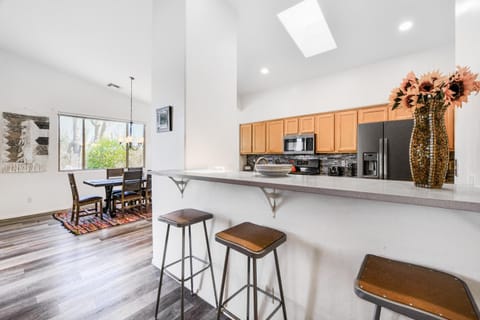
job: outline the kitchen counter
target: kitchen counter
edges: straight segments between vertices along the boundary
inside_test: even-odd
[[[158,220],[158,216],[182,208],[194,208],[212,213],[214,218],[207,222],[216,283],[220,283],[226,247],[215,241],[215,234],[231,226],[247,221],[277,229],[287,234],[287,242],[278,249],[279,260],[289,319],[355,320],[372,318],[373,305],[357,297],[353,291],[354,280],[366,253],[427,266],[454,274],[466,281],[478,303],[480,299],[480,255],[478,251],[480,234],[480,188],[448,185],[439,190],[417,188],[410,182],[299,175],[273,178],[261,176],[251,172],[221,172],[210,170],[188,170],[184,171],[153,171],[152,221],[153,243],[153,263],[158,267],[162,258],[166,225]],[[246,259],[232,252],[229,270],[229,288],[234,291],[246,283]],[[271,255],[259,260],[259,286],[265,290],[277,289],[275,267]],[[170,234],[167,261],[176,261],[181,251],[181,232],[177,230]],[[194,254],[205,254],[203,229],[198,226],[192,226]],[[209,275],[207,273],[197,294],[211,304],[215,304]],[[238,298],[229,303],[235,312],[242,316],[245,309],[245,299]],[[382,319],[401,319],[385,310]],[[259,305],[272,306],[271,301],[260,296]],[[265,318],[267,311],[263,310],[259,318]]]
[[[417,205],[450,209],[480,212],[480,189],[472,186],[460,186],[446,183],[442,189],[428,189],[415,187],[412,182],[358,178],[346,179],[338,179],[340,177],[299,175],[290,175],[283,177],[266,177],[254,172],[228,172],[209,170],[189,170],[185,171],[174,170],[152,171],[152,174],[182,179],[197,180],[274,189],[327,195],[388,202]]]

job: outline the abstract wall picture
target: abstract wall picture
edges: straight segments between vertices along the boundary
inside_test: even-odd
[[[157,133],[163,132],[172,131],[172,106],[167,106],[160,108],[156,109],[156,129]]]
[[[1,120],[2,130],[0,149],[0,173],[15,173],[38,172],[46,171],[47,167],[49,136],[49,117],[32,116],[3,112]]]

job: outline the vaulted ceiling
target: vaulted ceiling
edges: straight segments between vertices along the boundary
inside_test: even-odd
[[[389,58],[450,44],[454,42],[454,0],[410,0],[396,1],[374,0],[318,0],[337,43],[338,49],[306,59],[298,49],[277,18],[277,14],[295,4],[301,0],[226,0],[237,13],[238,25],[238,94],[247,94],[335,72]],[[129,75],[135,75],[134,96],[147,102],[151,100],[151,70],[152,0],[88,0],[76,1],[54,0],[0,0],[0,49],[4,49],[65,71],[102,85],[112,82],[121,86],[120,92],[129,94]],[[398,24],[407,18],[415,22],[412,30],[403,34],[398,32]],[[268,67],[271,71],[267,77],[259,73],[260,67]]]
[[[0,47],[7,50],[73,74],[85,79],[105,86],[111,82],[121,85],[120,92],[130,95],[130,74],[137,78],[134,83],[134,95],[141,100],[151,101],[151,47],[152,23],[151,0],[83,0],[79,1],[63,0],[0,0]]]
[[[453,0],[405,0],[401,1],[383,0],[317,0],[320,6],[337,44],[337,49],[309,58],[305,58],[287,33],[277,17],[278,13],[300,2],[300,0],[228,0],[238,13],[238,72],[239,92],[243,94],[254,92],[306,79],[324,75],[377,61],[441,46],[451,44],[453,49],[454,37],[455,13]],[[409,19],[415,24],[409,32],[403,33],[399,32],[398,27],[401,22]],[[267,67],[271,71],[267,77],[259,73],[260,67]]]

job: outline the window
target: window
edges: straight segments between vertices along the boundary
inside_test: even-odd
[[[77,170],[132,167],[144,167],[144,144],[137,145],[135,148],[126,148],[125,144],[121,144],[120,141],[125,138],[129,130],[129,122],[63,115],[59,115],[59,170]],[[144,141],[145,129],[144,124],[134,123],[132,127],[133,141]]]

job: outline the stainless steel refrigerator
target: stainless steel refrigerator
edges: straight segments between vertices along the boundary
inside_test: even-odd
[[[358,177],[369,178],[399,180],[411,180],[411,175],[409,161],[409,146],[411,134],[413,126],[413,120],[402,120],[398,121],[391,121],[362,124],[358,125],[357,154],[357,173]]]

